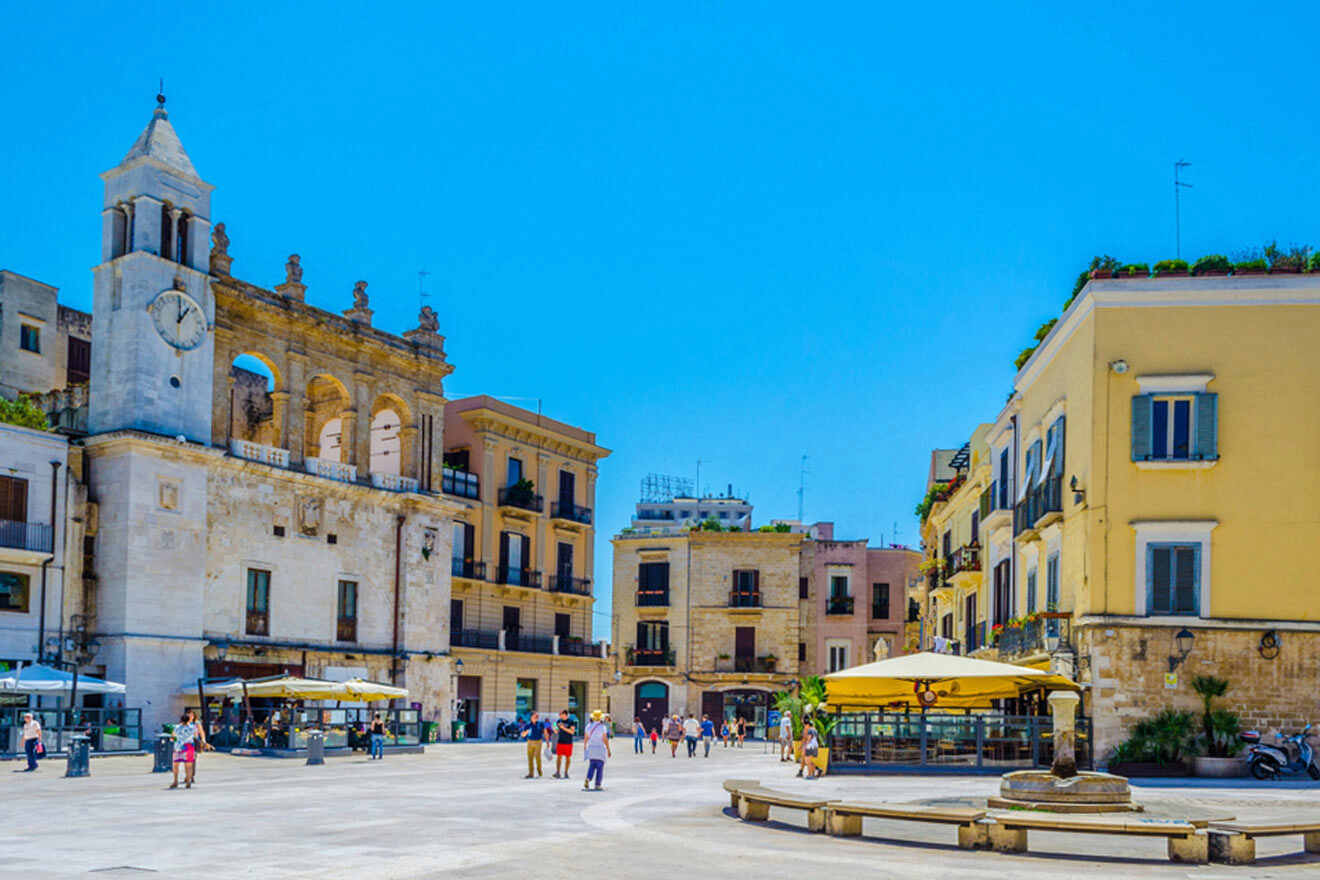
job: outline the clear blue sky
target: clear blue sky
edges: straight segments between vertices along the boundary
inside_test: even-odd
[[[58,285],[66,302],[89,309],[92,266],[99,260],[99,173],[117,163],[149,119],[158,76],[165,76],[171,118],[200,173],[216,186],[213,219],[227,222],[236,275],[270,286],[281,281],[286,254],[301,252],[310,302],[337,310],[350,306],[352,282],[367,278],[377,325],[400,332],[414,324],[418,269],[426,269],[455,372],[446,391],[543,398],[546,414],[594,430],[614,453],[600,467],[597,634],[609,633],[610,534],[625,523],[647,471],[692,474],[700,457],[703,485],[749,492],[759,521],[796,514],[799,457],[809,454],[805,517],[836,520],[841,536],[913,540],[929,449],[959,444],[1005,400],[1015,357],[1041,322],[1057,314],[1077,273],[1095,252],[1149,262],[1173,255],[1172,162],[1192,160],[1183,216],[1183,256],[1239,251],[1268,241],[1320,244],[1315,13],[1308,5],[1199,4],[1181,15],[1105,5],[861,4],[850,6],[663,4],[650,14],[609,4],[577,9],[452,4],[303,6],[147,4],[50,9],[27,3],[6,9],[5,135],[0,138],[0,266]]]

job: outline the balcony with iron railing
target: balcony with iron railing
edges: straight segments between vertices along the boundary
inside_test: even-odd
[[[675,666],[675,652],[671,649],[633,649],[629,648],[626,655],[626,662],[627,666],[650,667]]]
[[[468,559],[451,558],[451,576],[475,580],[486,580],[486,562]]]
[[[557,501],[551,503],[551,517],[590,526],[592,522],[592,508],[581,506],[567,502]]]
[[[337,618],[336,637],[338,641],[355,642],[357,638],[356,618]]]
[[[828,596],[826,611],[826,615],[852,615],[854,612],[854,596]]]
[[[269,636],[269,615],[268,611],[260,611],[248,609],[246,613],[245,626],[245,633],[249,635]]]
[[[638,589],[636,593],[636,607],[668,607],[669,601],[669,589]]]
[[[758,589],[753,591],[735,589],[730,592],[729,607],[734,608],[758,608],[762,607],[762,596]]]
[[[549,579],[549,588],[551,592],[587,596],[592,596],[591,579],[574,577],[570,574],[552,574]]]
[[[513,586],[519,586],[534,589],[541,589],[541,572],[533,570],[502,565],[497,567],[497,576],[496,583]]]
[[[520,486],[516,485],[500,488],[497,494],[498,506],[516,508],[538,513],[544,511],[544,500],[542,496]]]
[[[480,498],[480,480],[477,474],[445,466],[442,470],[442,481],[441,488],[443,493],[475,500]]]
[[[53,528],[50,524],[4,520],[0,520],[0,548],[12,549],[44,554],[53,553]]]
[[[759,673],[766,674],[775,672],[777,667],[777,659],[771,655],[757,657],[742,655],[737,655],[731,658],[716,658],[715,672]]]
[[[1008,485],[1001,481],[994,481],[982,492],[979,502],[979,514],[981,527],[987,533],[1006,525],[1011,525],[1013,521],[1013,506]]]
[[[1005,626],[998,632],[996,644],[1000,659],[1006,662],[1034,655],[1053,653],[1057,648],[1070,642],[1071,615],[1065,612],[1044,612]]]
[[[474,648],[490,650],[498,650],[500,643],[500,631],[494,631],[471,629],[459,629],[451,632],[451,647],[457,647]]]
[[[542,635],[524,634],[519,631],[507,629],[504,632],[504,651],[517,651],[526,653],[553,654],[554,637],[550,635]]]
[[[1039,529],[1062,517],[1062,476],[1053,476],[1047,478],[1044,482],[1033,485],[1024,500],[1016,505],[1014,515],[1014,537],[1024,539],[1034,538]]]
[[[558,640],[558,654],[562,656],[589,657],[602,657],[602,643],[588,641],[580,637],[565,637],[561,636]]]
[[[969,585],[979,582],[982,569],[980,547],[975,544],[959,547],[948,560],[948,579],[951,584],[958,587]]]

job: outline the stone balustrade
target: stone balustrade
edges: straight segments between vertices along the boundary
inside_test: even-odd
[[[308,457],[303,460],[308,473],[343,482],[351,483],[356,482],[357,471],[354,465],[313,457]]]
[[[288,450],[236,438],[230,440],[230,452],[237,457],[260,462],[283,468],[288,468],[290,461],[290,454]]]
[[[370,472],[370,480],[373,487],[398,492],[417,492],[419,488],[419,480],[390,473]]]

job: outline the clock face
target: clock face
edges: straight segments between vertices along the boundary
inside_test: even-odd
[[[148,308],[158,334],[171,346],[180,350],[191,350],[201,345],[207,330],[207,321],[202,308],[184,292],[177,290],[167,290],[158,295]]]

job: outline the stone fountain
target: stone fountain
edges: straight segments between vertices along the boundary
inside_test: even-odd
[[[1050,771],[1030,770],[1008,773],[1001,778],[1000,796],[988,799],[989,806],[1001,808],[1024,808],[1070,813],[1095,813],[1141,811],[1143,807],[1132,802],[1130,789],[1126,778],[1106,773],[1078,771],[1076,767],[1076,713],[1080,698],[1075,692],[1060,690],[1049,693],[1049,700],[1053,721],[1054,759]]]

